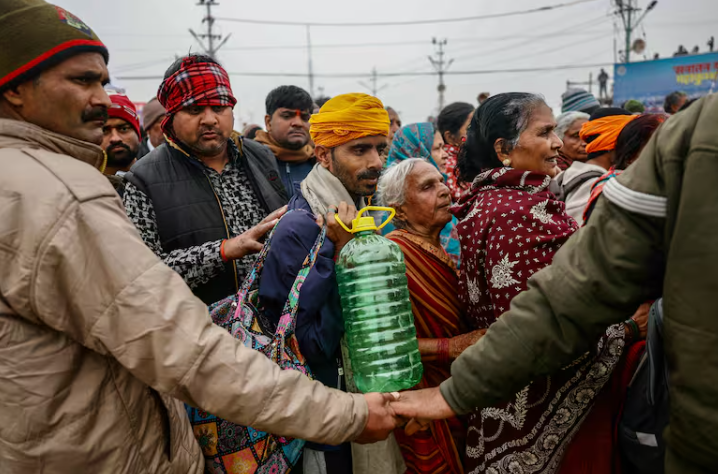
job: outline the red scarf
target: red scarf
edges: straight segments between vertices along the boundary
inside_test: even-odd
[[[457,202],[463,193],[470,187],[463,183],[459,183],[455,173],[460,146],[456,146],[451,144],[445,144],[444,149],[448,155],[445,166],[446,179],[445,183],[449,188],[453,202]]]

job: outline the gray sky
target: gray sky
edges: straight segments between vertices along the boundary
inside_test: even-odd
[[[614,62],[614,37],[620,46],[623,38],[615,33],[618,24],[608,0],[598,0],[551,11],[496,19],[426,25],[379,27],[312,27],[314,73],[369,73],[374,66],[381,73],[433,70],[426,57],[434,53],[431,37],[448,38],[447,57],[456,59],[450,69],[456,71],[526,68]],[[201,31],[204,9],[191,0],[53,0],[88,23],[109,47],[112,76],[161,76],[176,55],[202,50],[187,30]],[[450,18],[516,11],[563,3],[567,0],[515,0],[502,2],[485,0],[299,0],[250,1],[222,0],[214,12],[215,17],[294,21],[333,22],[377,22]],[[230,72],[307,73],[306,31],[303,27],[248,24],[220,21],[216,23],[222,35],[233,34],[217,57]],[[636,34],[646,40],[648,58],[657,52],[663,57],[671,56],[679,44],[707,51],[706,42],[711,35],[718,36],[718,0],[660,0],[654,11],[650,12]],[[446,102],[463,101],[475,104],[479,92],[529,91],[543,94],[554,110],[560,109],[560,95],[566,89],[566,80],[585,81],[592,70],[596,76],[599,68],[446,76]],[[387,86],[377,94],[382,101],[398,110],[405,124],[424,120],[437,111],[436,76],[379,78],[379,86]],[[249,121],[263,124],[264,98],[273,87],[291,83],[309,90],[308,77],[255,77],[231,76],[233,90],[238,99],[236,128]],[[315,87],[330,96],[351,92],[370,92],[359,84],[360,78],[316,78]],[[133,101],[145,102],[155,95],[160,80],[118,80]],[[321,46],[387,42],[391,44],[365,47],[325,47]],[[646,7],[650,0],[638,0],[640,6]]]

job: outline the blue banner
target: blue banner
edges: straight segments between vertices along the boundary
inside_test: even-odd
[[[718,90],[716,86],[716,81],[718,74],[718,52],[683,56],[664,59],[623,64],[614,64],[614,83],[613,100],[614,106],[619,106],[629,99],[635,99],[641,101],[646,107],[647,111],[662,111],[665,97],[673,91],[683,91],[691,98],[703,96]]]

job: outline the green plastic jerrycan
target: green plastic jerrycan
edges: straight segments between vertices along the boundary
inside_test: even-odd
[[[376,233],[393,219],[395,210],[388,208],[370,206],[360,210],[350,229],[335,215],[337,222],[346,230],[354,234],[354,238],[343,248],[336,263],[336,270],[343,313],[347,344],[355,383],[360,392],[390,392],[412,388],[420,382],[423,371],[410,300],[403,253],[398,245]],[[381,226],[377,227],[373,218],[361,215],[370,210],[388,211],[390,215]]]

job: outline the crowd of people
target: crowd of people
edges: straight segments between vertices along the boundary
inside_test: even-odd
[[[156,95],[139,113],[128,96],[107,92],[109,51],[89,26],[68,11],[40,0],[7,0],[0,7],[0,50],[0,88],[0,472],[225,473],[586,473],[655,472],[655,463],[667,474],[718,472],[718,326],[711,303],[718,282],[714,183],[718,153],[718,100],[713,95],[688,102],[685,95],[666,98],[666,114],[651,114],[626,107],[604,107],[586,90],[564,93],[561,113],[554,113],[541,95],[518,92],[480,95],[478,107],[461,101],[446,106],[434,121],[407,124],[377,97],[349,92],[318,103],[301,87],[284,85],[267,94],[265,123],[235,131],[235,99],[228,73],[216,59],[197,54],[179,58],[169,65]],[[424,375],[417,387],[403,392],[360,394],[352,380],[334,261],[353,236],[336,221],[349,222],[368,204],[394,209],[395,219],[380,231],[402,251]],[[297,370],[286,370],[215,323],[210,315],[256,279],[250,299],[233,303],[252,306],[258,333],[284,334],[312,379]],[[635,388],[657,346],[665,351],[668,384],[664,388],[651,361],[650,391],[670,390],[670,405],[648,404],[638,412],[627,400],[645,397]],[[660,420],[645,428],[631,425],[627,414],[646,420],[657,413]],[[253,437],[245,445],[237,439],[241,428]]]

